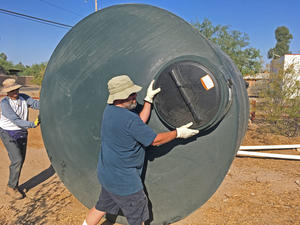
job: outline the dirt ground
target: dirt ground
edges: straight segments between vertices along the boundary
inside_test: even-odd
[[[293,225],[300,224],[300,161],[290,160],[242,157],[236,157],[230,169],[223,182],[214,195],[201,207],[184,219],[175,223],[177,225],[250,224],[282,225],[289,224]],[[7,225],[18,224],[27,225],[36,224],[51,225],[55,224],[60,225],[81,225],[88,210],[66,189],[52,168],[47,156],[40,133],[40,128],[36,128],[29,131],[29,140],[26,160],[22,172],[20,181],[21,187],[28,189],[26,198],[22,200],[12,200],[9,196],[5,195],[5,191],[8,178],[8,172],[9,160],[6,151],[1,142],[0,147],[0,225]],[[300,137],[288,138],[262,132],[257,125],[253,124],[249,128],[242,145],[300,144]],[[275,150],[272,152],[300,155],[298,150]],[[31,119],[36,118],[36,113],[30,112]],[[99,224],[111,225],[104,220]]]

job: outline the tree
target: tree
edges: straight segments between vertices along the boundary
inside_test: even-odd
[[[254,74],[260,71],[262,67],[262,62],[260,52],[259,50],[249,46],[249,36],[245,33],[235,30],[230,30],[228,26],[223,26],[219,25],[215,26],[207,19],[203,19],[205,20],[201,23],[197,22],[191,23],[195,28],[200,31],[201,34],[221,48],[226,54],[228,54],[237,66],[243,75],[250,74]]]
[[[7,55],[4,53],[0,53],[0,68],[2,72],[7,74],[9,69],[13,69],[14,67],[13,63],[7,60]]]
[[[300,113],[300,80],[297,79],[297,71],[294,70],[295,66],[292,64],[288,66],[285,70],[279,62],[276,66],[278,72],[276,73],[271,72],[269,75],[268,80],[265,84],[260,93],[261,101],[258,105],[259,110],[262,112],[265,120],[270,126],[271,130],[274,132],[288,136],[295,136],[299,133]]]
[[[41,85],[46,69],[47,65],[47,63],[42,63],[41,65],[40,63],[40,68],[39,73],[34,76],[33,83],[40,85]]]
[[[15,65],[11,62],[7,60],[8,56],[4,53],[0,53],[0,73],[3,73],[8,74],[8,72],[10,69],[14,69],[22,71],[19,74],[19,75],[24,76],[34,76],[33,83],[40,85],[41,85],[42,80],[46,69],[47,63],[35,64],[34,64],[31,66],[26,65],[25,67],[20,61],[19,63]]]
[[[20,62],[18,64],[14,65],[14,69],[18,70],[22,71],[21,72],[25,70],[25,66]]]
[[[268,58],[271,59],[271,58],[274,59],[278,58],[286,54],[290,53],[289,49],[289,45],[291,41],[293,38],[292,33],[291,35],[288,28],[284,26],[279,26],[275,31],[275,37],[277,41],[276,46],[268,51]]]
[[[4,53],[0,53],[0,59],[5,60],[6,62],[7,58],[7,55]]]
[[[29,66],[24,67],[24,69],[22,73],[21,71],[21,75],[28,76],[34,76],[33,83],[40,85],[42,85],[41,84],[44,74],[47,64],[48,63],[42,63],[40,64],[33,64],[33,65],[29,67]]]

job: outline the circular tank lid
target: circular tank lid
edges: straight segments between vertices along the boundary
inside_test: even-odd
[[[172,128],[179,127],[189,122],[193,122],[192,128],[198,129],[202,129],[206,128],[220,118],[219,114],[224,112],[223,107],[224,96],[228,96],[228,89],[220,87],[225,84],[207,68],[199,62],[188,60],[174,62],[168,66],[161,72],[156,80],[155,85],[156,88],[161,87],[161,92],[155,97],[154,106],[159,117],[166,125]]]

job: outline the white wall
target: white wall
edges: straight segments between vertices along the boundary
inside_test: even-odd
[[[295,72],[297,77],[296,76],[296,80],[300,81],[300,55],[286,54],[288,55],[284,55],[284,70],[285,70],[291,65],[295,66],[294,67]],[[296,93],[291,96],[291,98],[294,98],[300,95],[300,91],[299,89]]]
[[[283,67],[285,71],[289,66],[293,64],[296,75],[296,80],[300,81],[300,54],[285,54],[285,55],[277,59],[271,61],[271,69],[270,67],[271,72],[276,73],[277,73],[279,69],[278,66]],[[290,97],[292,98],[296,98],[294,97],[299,96],[300,90],[298,90]],[[287,89],[288,87],[290,85],[287,85]],[[293,76],[294,78],[294,75]]]
[[[285,55],[284,56],[284,69],[287,69],[289,65],[294,64],[294,68],[296,73],[300,76],[300,54],[293,54],[295,55],[291,54],[287,54]]]

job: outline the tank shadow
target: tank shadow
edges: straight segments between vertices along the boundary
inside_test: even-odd
[[[51,164],[48,168],[37,175],[33,177],[21,185],[19,187],[20,191],[24,192],[28,192],[31,189],[35,187],[48,179],[55,174],[55,170],[53,168]]]

